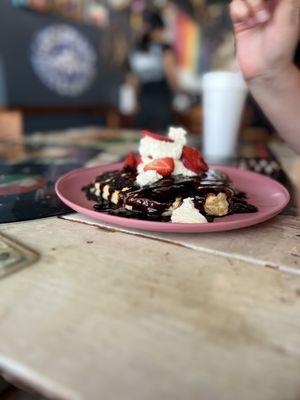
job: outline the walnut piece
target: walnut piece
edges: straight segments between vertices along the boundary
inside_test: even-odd
[[[224,193],[219,193],[216,197],[216,195],[211,193],[207,195],[204,206],[204,209],[207,214],[213,216],[220,216],[218,217],[224,216],[228,214],[229,207],[229,203],[228,203],[226,194]]]

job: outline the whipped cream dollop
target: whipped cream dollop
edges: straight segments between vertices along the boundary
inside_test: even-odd
[[[137,167],[137,171],[139,175],[141,173],[144,172],[144,168],[145,166],[153,161],[153,159],[149,157],[145,157],[145,156],[141,158],[141,162],[142,161]]]
[[[181,160],[174,160],[174,163],[175,167],[173,172],[172,175],[177,176],[177,175],[181,175],[189,177],[197,176],[198,175],[194,172],[186,168]]]
[[[168,133],[168,138],[173,141],[168,141],[158,140],[150,136],[146,136],[140,141],[139,152],[142,161],[137,168],[138,175],[136,181],[137,184],[141,187],[155,183],[159,175],[159,174],[154,175],[154,173],[150,174],[146,174],[144,171],[145,166],[154,160],[168,157],[173,159],[175,167],[172,175],[174,176],[178,175],[191,176],[195,176],[196,174],[185,167],[180,159],[181,159],[183,148],[187,142],[187,132],[183,128],[171,127]]]
[[[136,181],[137,185],[141,187],[153,184],[162,179],[164,177],[153,170],[150,170],[145,172],[146,171],[140,172],[137,176]]]
[[[204,215],[201,214],[199,210],[195,208],[193,198],[188,198],[184,199],[182,204],[172,212],[171,218],[171,222],[174,223],[206,223],[208,222]]]
[[[175,142],[177,143],[181,143],[183,146],[187,144],[187,137],[186,139],[187,134],[186,130],[180,127],[171,127],[169,128],[168,137],[171,139]]]
[[[155,139],[148,136],[145,136],[140,142],[139,152],[142,157],[146,157],[150,156],[154,159],[158,159],[168,157],[175,159],[179,159],[181,157],[183,146],[183,144],[179,142],[169,142]]]

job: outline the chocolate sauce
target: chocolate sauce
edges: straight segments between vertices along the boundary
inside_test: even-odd
[[[217,171],[210,170],[204,176],[186,177],[181,175],[174,177],[172,176],[164,178],[154,184],[140,188],[135,184],[136,178],[136,173],[129,171],[115,171],[109,172],[97,177],[95,181],[83,189],[88,199],[97,203],[94,207],[97,211],[128,218],[132,218],[145,220],[169,222],[172,212],[172,207],[178,207],[181,203],[183,199],[189,197],[194,198],[195,207],[206,217],[209,222],[213,221],[215,217],[207,214],[204,207],[207,196],[213,194],[217,196],[220,193],[224,193],[229,206],[227,215],[239,213],[252,213],[257,211],[256,207],[247,203],[245,193],[236,193],[228,177],[224,174]]]

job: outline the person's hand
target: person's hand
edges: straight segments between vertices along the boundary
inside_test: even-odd
[[[275,79],[293,67],[293,59],[296,47],[299,39],[300,28],[300,0],[233,0],[230,5],[230,10],[235,32],[236,40],[236,50],[241,69],[246,80],[250,81],[256,78],[265,77],[268,79]]]

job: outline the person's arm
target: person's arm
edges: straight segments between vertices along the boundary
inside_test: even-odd
[[[182,91],[181,85],[180,85],[179,81],[177,68],[174,54],[172,50],[166,50],[163,55],[164,67],[167,80],[172,90],[176,93]]]
[[[264,111],[266,115],[273,124],[279,134],[296,152],[300,154],[300,73],[296,66],[292,65],[284,71],[280,72],[280,75],[258,78],[249,82],[249,88],[253,95]]]
[[[254,97],[283,139],[300,154],[300,72],[293,63],[293,58],[299,38],[300,26],[300,0],[234,0],[231,4],[231,14],[235,30],[237,54],[241,68],[250,90]]]

